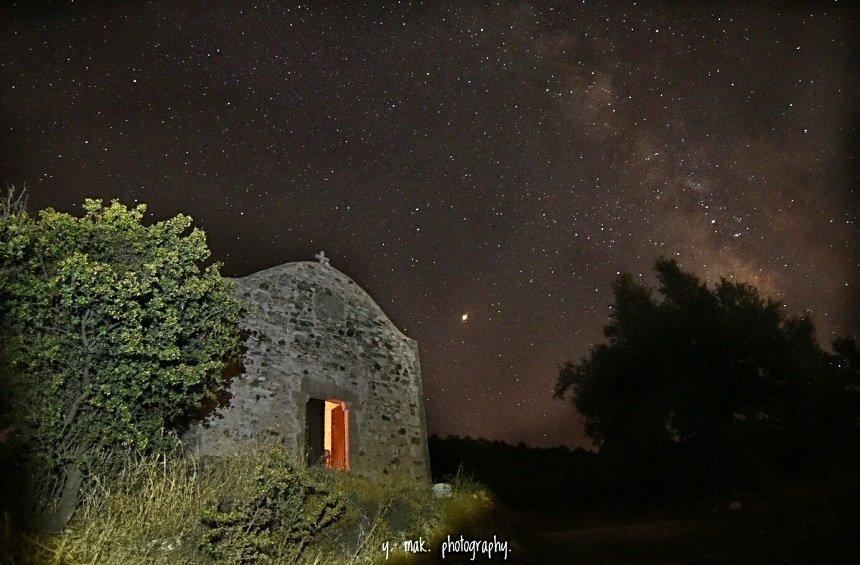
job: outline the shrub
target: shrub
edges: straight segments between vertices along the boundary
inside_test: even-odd
[[[191,219],[183,215],[144,225],[145,205],[127,208],[115,201],[105,206],[100,200],[86,200],[82,218],[48,209],[31,218],[20,206],[0,205],[0,264],[2,274],[0,318],[8,332],[8,355],[13,367],[5,367],[4,392],[17,402],[13,420],[18,431],[14,454],[30,466],[23,476],[45,479],[31,482],[32,506],[60,501],[40,524],[53,530],[64,525],[76,507],[80,489],[88,475],[106,476],[115,465],[114,451],[125,449],[156,452],[170,448],[173,431],[183,424],[185,416],[220,389],[219,372],[237,349],[240,308],[229,281],[220,276],[218,264],[205,265],[210,256],[203,231],[191,227]]]
[[[321,480],[293,462],[281,449],[277,449],[255,470],[252,480],[241,482],[221,496],[216,507],[209,507],[204,511],[202,521],[207,530],[204,536],[203,548],[214,558],[231,562],[266,561],[294,561],[299,557],[315,535],[338,519],[345,510],[343,494],[331,490]]]

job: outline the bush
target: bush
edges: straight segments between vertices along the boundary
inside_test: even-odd
[[[305,469],[295,465],[282,450],[274,450],[254,472],[252,480],[241,482],[221,496],[216,507],[209,507],[204,511],[202,522],[206,528],[203,547],[206,552],[218,560],[245,562],[249,561],[296,560],[317,533],[337,520],[345,510],[343,494],[330,491],[325,483]]]
[[[0,203],[0,321],[7,335],[3,341],[2,394],[17,401],[11,419],[18,433],[13,454],[26,468],[15,473],[34,479],[28,489],[31,510],[48,511],[40,525],[52,529],[64,526],[76,506],[80,490],[89,474],[104,476],[114,467],[113,452],[125,449],[156,453],[168,449],[186,417],[220,389],[220,371],[238,349],[240,308],[230,281],[220,276],[218,264],[210,264],[204,232],[191,226],[191,218],[181,215],[159,222],[144,224],[145,205],[128,208],[116,202],[106,205],[98,200],[86,200],[81,218],[46,208],[33,217],[9,199]]]

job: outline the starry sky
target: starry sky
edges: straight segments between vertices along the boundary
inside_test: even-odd
[[[721,7],[706,3],[558,2],[325,4],[164,1],[33,8],[30,3],[0,9],[0,183],[28,186],[31,207],[78,211],[84,196],[147,203],[154,219],[188,212],[207,233],[214,256],[233,277],[288,261],[309,260],[321,249],[374,297],[397,325],[420,344],[429,430],[543,445],[589,445],[570,403],[551,399],[559,363],[584,355],[608,320],[612,278],[621,270],[653,283],[649,269],[661,254],[712,282],[723,276],[756,284],[793,313],[811,310],[823,341],[858,333],[858,195],[854,138],[857,116],[855,48],[851,34],[858,12],[837,1],[787,9],[758,3]]]

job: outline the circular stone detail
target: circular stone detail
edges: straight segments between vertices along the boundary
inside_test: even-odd
[[[319,318],[322,320],[330,322],[337,322],[343,319],[345,314],[345,305],[341,298],[330,291],[326,289],[316,293],[314,297],[314,307]]]

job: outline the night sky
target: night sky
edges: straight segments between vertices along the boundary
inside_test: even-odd
[[[723,9],[699,3],[665,5],[436,2],[367,7],[172,1],[151,3],[102,3],[62,9],[2,8],[0,22],[0,183],[29,187],[31,208],[79,209],[84,196],[148,203],[154,219],[188,212],[206,231],[214,254],[229,275],[243,275],[287,261],[308,260],[321,249],[373,296],[401,329],[420,344],[430,432],[465,434],[545,445],[587,445],[570,403],[551,399],[558,363],[584,355],[608,320],[612,277],[624,270],[651,282],[650,266],[662,254],[713,282],[722,275],[755,284],[795,313],[811,309],[822,340],[858,332],[858,200],[853,136],[857,117],[855,48],[850,35],[858,14],[836,2],[784,9],[756,4]]]

